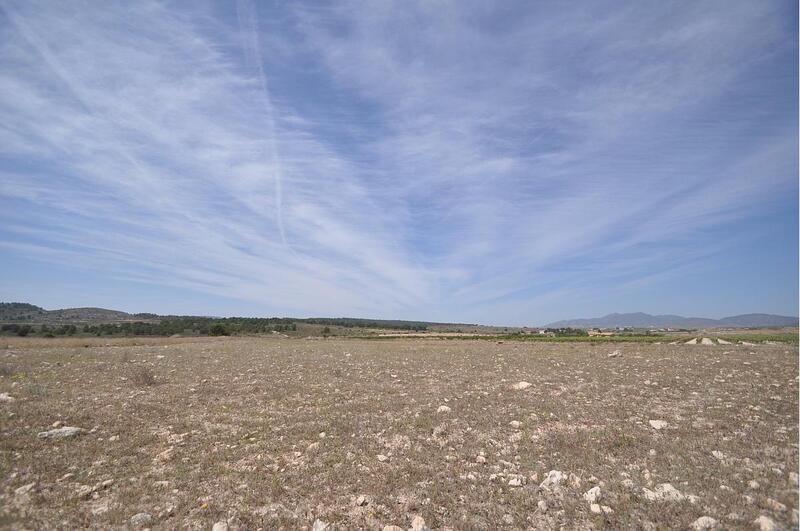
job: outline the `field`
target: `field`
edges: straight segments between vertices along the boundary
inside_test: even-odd
[[[640,343],[504,342],[461,339],[344,339],[312,340],[264,338],[155,339],[12,339],[0,344],[0,526],[13,529],[92,528],[212,529],[310,529],[316,520],[316,529],[381,529],[391,524],[407,530],[418,516],[432,529],[668,529],[707,525],[725,529],[797,527],[798,415],[798,345],[675,345]],[[84,429],[70,438],[39,438],[38,433],[66,426]]]

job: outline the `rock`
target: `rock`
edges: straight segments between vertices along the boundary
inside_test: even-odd
[[[705,338],[702,338],[700,343],[703,345],[714,345],[714,343],[711,339],[707,338],[703,337]]]
[[[695,338],[685,342],[685,344],[690,345],[696,345],[698,342],[697,338]]]
[[[89,498],[95,490],[94,487],[87,485],[80,485],[76,490],[75,494],[78,498],[82,499]]]
[[[214,524],[212,528],[212,531],[228,531],[228,526],[227,522],[223,521],[219,521]]]
[[[621,357],[622,355],[622,353],[618,350],[616,350],[606,355],[608,358],[612,358]]]
[[[451,412],[451,408],[445,405],[442,405],[437,409],[437,413],[449,413]]]
[[[776,524],[774,520],[764,515],[761,515],[752,522],[761,531],[780,531],[781,528]]]
[[[509,423],[509,424],[512,428],[516,429],[520,429],[522,423],[516,420],[514,420]]]
[[[383,527],[383,531],[406,531],[403,528],[395,525],[387,525]]]
[[[649,423],[652,428],[658,430],[664,429],[664,428],[668,427],[668,423],[666,421],[662,420],[649,420]]]
[[[76,436],[84,432],[85,430],[81,428],[77,427],[72,427],[66,426],[38,433],[37,437],[41,439],[57,439],[68,438]]]
[[[789,478],[792,483],[797,487],[799,482],[800,478],[800,477],[797,472],[790,472],[789,474]]]
[[[703,516],[696,519],[691,525],[692,528],[696,530],[701,530],[712,529],[718,526],[719,522],[715,519],[708,516]]]
[[[545,500],[540,500],[536,503],[538,508],[542,513],[546,513],[548,509],[548,506]]]
[[[15,402],[16,399],[12,397],[7,393],[0,393],[0,402],[10,403]]]
[[[377,456],[377,460],[380,462],[384,462],[388,460],[389,459],[386,455],[380,454]]]
[[[726,457],[725,456],[721,451],[715,450],[711,452],[713,453],[712,454],[715,458],[719,460],[722,460]]]
[[[27,496],[35,487],[37,483],[33,482],[28,484],[27,484],[18,488],[14,490],[15,496]]]
[[[602,494],[601,490],[599,486],[595,486],[583,495],[584,499],[591,504],[595,504],[598,501],[602,499]]]
[[[364,495],[359,495],[356,500],[356,505],[359,506],[365,506],[368,504],[368,500],[366,496]]]
[[[646,499],[650,501],[681,501],[687,498],[683,494],[668,483],[656,485],[655,492],[645,488],[643,490]]]
[[[424,519],[418,515],[413,518],[411,526],[411,531],[430,531],[426,524]]]
[[[486,460],[485,456],[481,455],[478,455],[476,458],[476,463],[483,464],[487,463],[486,462]]]
[[[521,381],[516,384],[515,384],[511,387],[515,390],[524,390],[532,386],[532,384],[528,382],[524,381]]]
[[[756,490],[760,488],[760,486],[759,482],[755,480],[750,480],[752,481],[749,481],[748,485],[750,489]]]
[[[329,529],[330,528],[330,524],[319,519],[315,519],[312,526],[311,531],[324,531]]]
[[[767,507],[776,512],[783,512],[787,511],[787,506],[771,498],[767,498],[765,504]]]
[[[152,522],[153,518],[151,514],[145,512],[141,512],[136,514],[130,518],[130,523],[132,527],[137,528],[141,528],[149,526]]]
[[[540,485],[540,487],[549,490],[558,487],[561,483],[567,479],[567,475],[562,472],[557,470],[551,470],[543,481]]]
[[[109,437],[108,441],[111,442],[115,442],[119,441],[119,435],[114,435],[110,437]]]
[[[513,515],[507,514],[502,517],[503,524],[504,523],[508,525],[513,525],[514,521]]]

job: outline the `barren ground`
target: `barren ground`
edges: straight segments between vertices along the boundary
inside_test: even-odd
[[[219,340],[156,339],[143,341],[19,340],[0,345],[0,391],[14,400],[0,398],[0,526],[21,529],[128,528],[135,513],[150,513],[153,529],[206,529],[225,520],[231,529],[310,528],[316,518],[339,528],[381,529],[391,523],[408,529],[414,516],[422,516],[430,528],[477,529],[689,528],[699,517],[710,516],[724,529],[753,529],[755,519],[764,515],[785,528],[796,527],[798,452],[798,346],[593,345],[410,339],[319,341],[227,338]],[[36,437],[58,422],[87,430],[75,437],[53,440]],[[599,486],[599,514],[592,512],[584,493]],[[671,499],[649,499],[665,491],[664,482],[680,492]],[[541,485],[552,470],[563,472],[563,480]],[[523,391],[511,388],[521,380],[533,384]],[[656,430],[649,421],[662,420],[667,426]],[[623,356],[606,357],[617,348]]]

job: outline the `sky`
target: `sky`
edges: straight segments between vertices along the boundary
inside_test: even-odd
[[[48,308],[98,306],[134,312],[231,316],[344,316],[532,326],[561,319],[638,311],[712,317],[758,312],[798,315],[798,17],[797,2],[736,0],[708,1],[358,1],[304,2],[204,1],[70,2],[0,1],[0,300],[29,302]]]

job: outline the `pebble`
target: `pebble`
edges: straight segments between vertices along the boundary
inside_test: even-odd
[[[223,521],[219,521],[214,524],[212,528],[212,531],[228,531],[228,525],[227,523]]]
[[[451,412],[451,408],[445,405],[442,405],[437,409],[437,413],[449,413]]]
[[[668,425],[667,421],[661,420],[649,420],[649,423],[652,428],[658,430],[666,428]]]
[[[384,462],[388,460],[388,458],[386,455],[380,454],[377,456],[377,460],[380,462]]]
[[[7,393],[0,393],[0,402],[5,402],[10,403],[15,401],[16,399],[11,396]]]
[[[516,390],[524,390],[532,386],[532,384],[526,381],[521,381],[511,387]]]
[[[356,505],[359,506],[364,506],[368,504],[368,500],[366,496],[364,495],[359,495],[356,500]]]
[[[509,423],[509,424],[512,428],[517,429],[519,429],[521,426],[521,422],[517,421],[518,420],[514,420]]]
[[[548,509],[548,506],[545,500],[540,500],[536,503],[538,508],[542,513],[546,513]]]
[[[311,531],[324,531],[329,529],[330,528],[330,524],[319,519],[315,519],[312,526]]]

